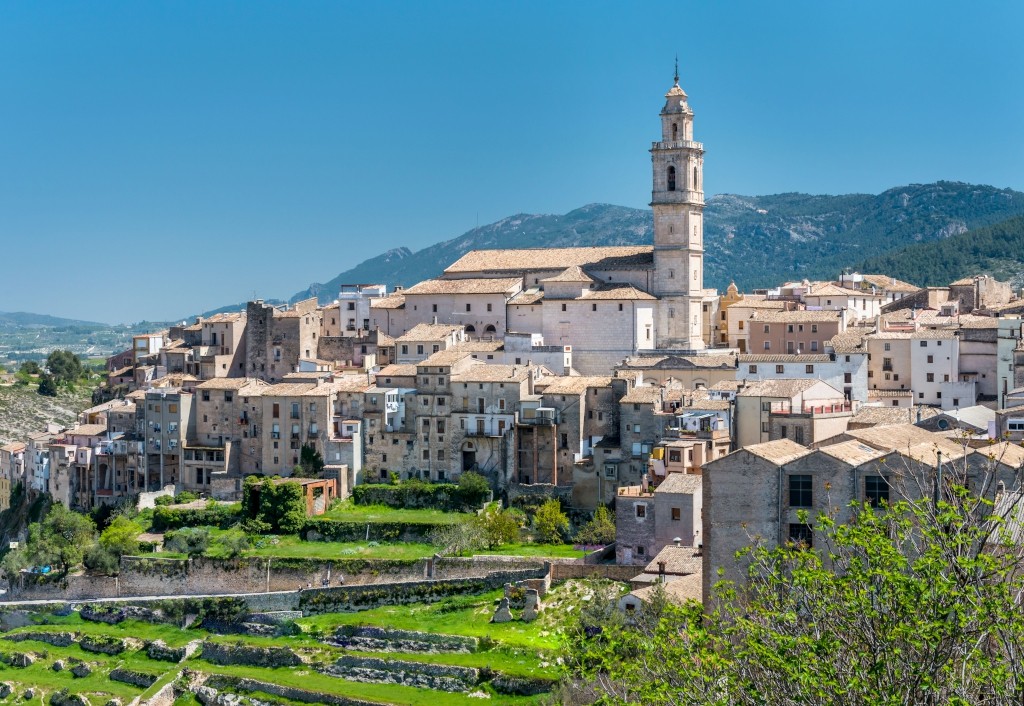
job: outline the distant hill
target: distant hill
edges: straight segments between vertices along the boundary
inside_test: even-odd
[[[1024,192],[956,182],[900,186],[878,195],[810,195],[793,193],[764,196],[717,195],[708,200],[705,211],[705,285],[724,289],[732,279],[743,290],[777,284],[788,279],[835,277],[841,269],[913,244],[938,241],[1024,213]],[[407,286],[436,275],[464,254],[473,249],[645,244],[653,242],[651,211],[604,204],[591,204],[562,215],[516,215],[469,231],[460,236],[414,252],[405,247],[395,248],[350,268],[324,284],[316,283],[291,297],[291,302],[317,295],[323,303],[335,299],[341,283],[382,283]]]
[[[86,327],[91,328],[106,327],[110,324],[62,318],[46,315],[23,312],[0,312],[0,326],[17,327]]]
[[[861,272],[880,272],[924,286],[942,286],[968,275],[983,273],[993,275],[998,279],[1011,282],[1018,286],[1024,283],[1024,217],[1019,216],[991,225],[975,229],[935,242],[914,244],[864,261],[855,267]]]

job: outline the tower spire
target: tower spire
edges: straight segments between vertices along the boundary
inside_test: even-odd
[[[679,82],[678,59],[678,54],[676,54],[675,59],[674,85],[677,87],[679,86]]]

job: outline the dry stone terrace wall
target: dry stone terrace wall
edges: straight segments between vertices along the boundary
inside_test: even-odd
[[[341,559],[332,561],[302,559],[253,557],[230,560],[198,559],[165,559],[146,557],[123,557],[119,577],[71,576],[60,582],[30,583],[11,591],[12,600],[68,600],[146,596],[190,596],[292,591],[306,587],[320,588],[325,580],[332,586],[338,586],[342,577],[346,586],[422,581],[426,578],[443,579],[482,577],[493,571],[542,569],[542,561],[510,557],[443,558],[410,560]],[[432,565],[432,573],[428,571],[428,564]]]

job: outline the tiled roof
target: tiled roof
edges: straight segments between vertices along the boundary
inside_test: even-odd
[[[813,297],[822,296],[836,296],[859,297],[861,298],[880,295],[874,295],[869,292],[866,292],[845,288],[830,282],[816,283],[805,293],[805,297],[809,296]]]
[[[912,390],[890,390],[870,389],[868,392],[868,398],[897,398],[912,397]]]
[[[420,323],[395,340],[404,342],[417,341],[439,341],[445,339],[454,332],[463,328],[463,325],[447,324]]]
[[[26,448],[26,444],[22,442],[13,442],[0,447],[0,450],[13,454],[19,453],[23,452]]]
[[[868,332],[854,328],[848,328],[845,332],[837,335],[825,343],[825,347],[830,347],[834,350],[836,354],[859,353],[865,353],[864,344],[864,339]]]
[[[750,317],[757,322],[763,322],[767,323],[778,322],[784,323],[827,322],[831,323],[840,320],[843,315],[843,311],[833,310],[796,310],[794,311],[768,311],[756,313]]]
[[[103,424],[86,424],[84,425],[79,425],[66,431],[65,434],[88,436],[96,436],[107,433],[107,427]]]
[[[416,364],[418,366],[448,366],[466,358],[471,358],[471,351],[459,350],[453,347],[445,350],[442,350],[432,354],[422,361]]]
[[[265,381],[255,378],[246,378],[216,378],[205,381],[195,387],[200,390],[238,390],[251,385],[256,388],[269,386]]]
[[[557,275],[542,279],[541,282],[575,282],[588,283],[596,281],[591,276],[585,273],[579,265],[572,265]]]
[[[314,396],[330,396],[331,390],[329,385],[318,385],[314,383],[279,383],[263,388],[262,395],[268,397],[291,397]]]
[[[376,299],[371,303],[371,308],[380,309],[397,309],[404,308],[405,304],[405,296],[401,293],[392,293],[387,296],[382,298]]]
[[[701,603],[703,599],[702,569],[698,569],[695,573],[672,578],[662,585],[656,583],[633,590],[630,594],[642,602],[646,603],[653,600],[660,587],[664,592],[665,598],[677,605],[682,605],[687,601],[694,601]]]
[[[809,389],[818,384],[828,384],[818,379],[795,379],[781,378],[755,381],[748,383],[746,387],[738,391],[738,396],[745,397],[792,397]],[[838,396],[843,393],[837,391]]]
[[[674,472],[668,474],[664,481],[661,482],[655,490],[655,496],[659,493],[675,493],[692,494],[700,492],[702,488],[702,477],[698,475],[679,473]]]
[[[656,300],[656,297],[637,288],[631,285],[606,285],[599,289],[585,291],[577,300]]]
[[[831,355],[823,354],[738,354],[738,363],[823,363],[832,361]]]
[[[661,387],[653,386],[640,386],[634,388],[621,398],[621,403],[626,404],[661,404],[663,392]]]
[[[414,377],[417,373],[417,368],[416,364],[391,364],[381,369],[376,375],[378,378],[391,377]]]
[[[517,305],[530,305],[535,304],[543,300],[545,293],[537,288],[530,288],[519,293],[509,300],[508,304]]]
[[[861,276],[865,282],[878,288],[890,292],[897,292],[912,293],[918,291],[920,288],[912,284],[884,275],[868,275],[866,274]]]
[[[222,312],[203,319],[203,323],[226,323],[238,321],[246,317],[245,312]]]
[[[548,248],[524,249],[476,250],[469,252],[446,269],[445,273],[481,272],[518,272],[561,269],[575,265],[587,268],[616,269],[651,266],[653,262],[653,246],[611,246],[603,247]]]
[[[452,373],[451,378],[452,383],[459,382],[485,382],[522,381],[531,375],[532,366],[522,365],[496,365],[479,363],[459,373]]]
[[[896,332],[886,331],[870,334],[865,338],[883,340],[946,340],[956,338],[955,331],[947,329],[936,329],[926,328],[911,332]]]
[[[930,418],[939,414],[939,410],[931,407],[920,407],[864,406],[854,414],[850,421],[851,424],[870,426],[879,426],[912,423],[917,422],[919,414],[922,420]]]
[[[955,281],[951,282],[949,286],[969,286],[974,285],[977,278],[979,277],[973,276],[968,276]]]
[[[1021,467],[1024,462],[1024,449],[1018,444],[1008,441],[1004,441],[987,446],[975,449],[975,453],[980,454],[993,461],[1016,468]]]
[[[753,309],[780,310],[785,310],[789,303],[782,300],[770,300],[762,298],[754,298],[753,295],[746,295],[744,299],[728,306],[730,309],[734,308],[738,309],[747,308]]]
[[[597,388],[610,387],[613,378],[606,376],[560,376],[546,378],[536,381],[536,387],[544,395],[564,394],[582,394],[590,388]]]
[[[885,455],[887,452],[874,448],[856,439],[827,446],[822,446],[819,450],[823,453],[854,466],[862,464]]]
[[[459,294],[468,295],[495,294],[507,294],[520,288],[522,283],[521,278],[517,277],[510,277],[506,278],[479,278],[457,279],[436,279],[423,281],[401,292],[406,296],[415,295]]]
[[[811,453],[811,450],[789,439],[780,439],[776,440],[747,446],[741,449],[777,465],[788,463]]]

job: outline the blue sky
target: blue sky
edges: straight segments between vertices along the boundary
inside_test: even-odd
[[[515,213],[560,213],[596,201],[644,208],[649,200],[649,143],[658,137],[658,113],[679,53],[681,81],[696,112],[696,138],[706,143],[705,182],[707,193],[879,192],[894,185],[948,179],[1024,189],[1024,52],[1020,40],[1024,3],[1016,2],[593,2],[356,3],[352,2],[4,2],[0,10],[0,308],[114,322],[170,318],[258,296],[285,297],[393,246],[419,248]]]

